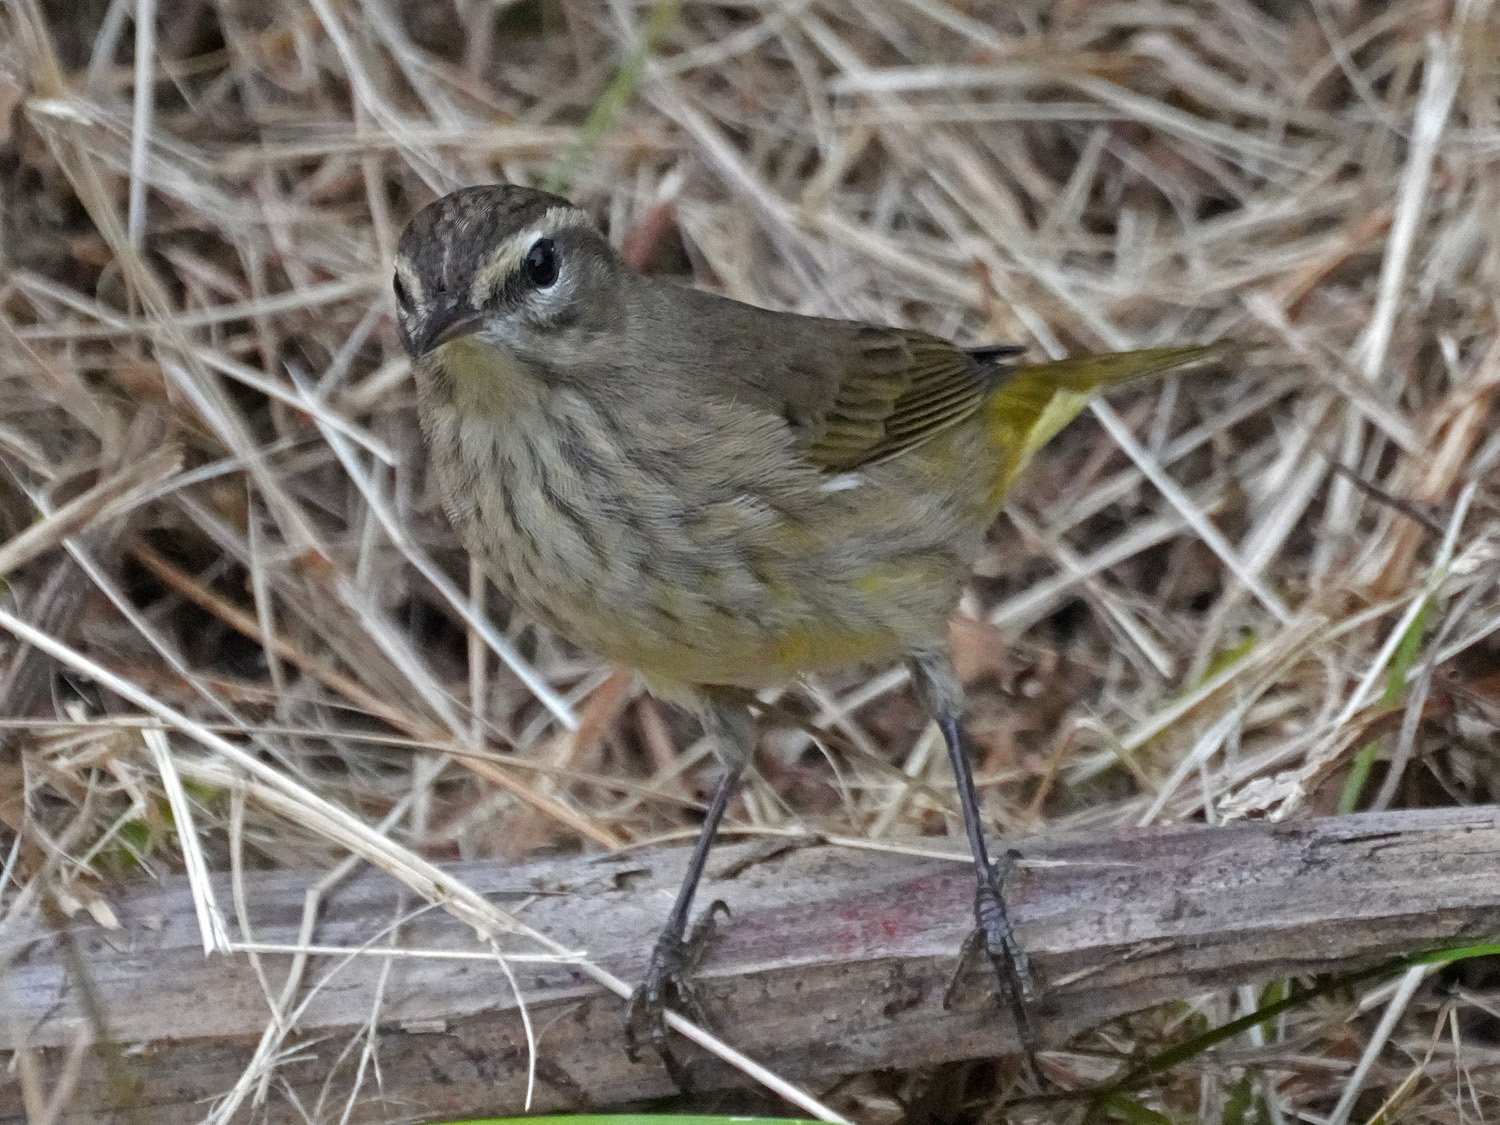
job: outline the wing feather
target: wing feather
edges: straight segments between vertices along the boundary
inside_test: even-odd
[[[854,335],[826,408],[806,426],[802,452],[827,471],[843,472],[900,454],[972,415],[998,382],[1004,369],[1000,363],[1014,354],[1012,349],[986,349],[977,356],[923,332],[866,326]]]

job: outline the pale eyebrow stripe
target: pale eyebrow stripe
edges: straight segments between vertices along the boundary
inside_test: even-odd
[[[410,263],[403,259],[398,257],[394,263],[394,271],[402,282],[414,307],[420,309],[426,306],[425,291],[420,276]]]
[[[567,229],[591,225],[585,214],[576,208],[557,206],[547,210],[537,223],[507,238],[484,265],[475,271],[471,284],[470,301],[474,308],[482,305],[487,296],[517,268],[536,239]]]

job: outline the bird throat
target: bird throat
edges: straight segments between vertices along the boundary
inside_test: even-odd
[[[452,341],[441,348],[440,363],[448,383],[453,405],[464,417],[513,418],[526,407],[535,404],[544,391],[543,381],[530,365],[505,346],[467,336]]]

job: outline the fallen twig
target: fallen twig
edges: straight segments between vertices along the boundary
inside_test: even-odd
[[[1500,932],[1500,808],[1478,808],[1370,814],[1278,824],[1191,827],[1026,841],[1011,893],[1013,910],[1045,992],[1037,1026],[1044,1045],[1059,1046],[1086,1027],[1158,1002],[1266,979],[1350,970],[1397,954]],[[703,997],[723,1036],[779,1071],[804,1079],[1007,1052],[1016,1048],[1009,1021],[985,993],[980,975],[955,1009],[944,1009],[941,996],[969,919],[970,875],[957,848],[952,861],[933,857],[934,841],[907,847],[819,845],[770,852],[756,839],[717,851],[703,901],[722,897],[734,912],[703,966]],[[34,1061],[54,1069],[92,1025],[63,954],[68,943],[83,954],[99,1006],[133,1073],[133,1105],[155,1123],[198,1120],[208,1099],[233,1085],[263,1032],[268,1013],[261,984],[244,958],[205,958],[185,880],[124,890],[111,899],[121,929],[110,932],[78,917],[66,943],[41,920],[4,938],[6,1000]],[[378,1054],[385,1091],[364,1090],[354,1119],[377,1121],[520,1109],[526,1077],[527,1050],[506,975],[454,918],[431,911],[405,924],[395,961],[383,939],[362,956],[319,952],[305,978],[318,983],[276,1078],[306,1099],[350,1079],[335,1060],[366,1024],[378,979],[385,974]],[[461,864],[456,873],[541,930],[631,980],[639,975],[686,852],[668,850],[547,861],[516,868],[481,862]],[[656,1063],[630,1064],[620,1048],[621,1003],[561,964],[514,962],[539,1039],[538,1109],[625,1102],[668,1092],[671,1084]],[[319,949],[355,949],[375,940],[398,913],[399,886],[370,871],[331,891],[313,941]],[[246,875],[247,915],[265,967],[275,972],[278,946],[295,945],[307,874],[267,870]],[[71,1108],[91,1120],[121,1109],[118,1084],[89,1063]],[[694,1076],[704,1088],[735,1080],[721,1064],[704,1058]],[[20,1092],[0,1085],[0,1120],[21,1117]]]

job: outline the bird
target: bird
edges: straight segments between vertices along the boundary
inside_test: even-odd
[[[647,1040],[682,1083],[664,1020],[668,1008],[702,1016],[689,977],[695,946],[691,909],[709,851],[757,739],[756,692],[833,668],[903,661],[947,748],[975,874],[974,929],[963,956],[980,949],[991,963],[1023,1043],[1032,1044],[1036,985],[1004,904],[1004,869],[991,850],[967,750],[962,687],[948,650],[947,625],[990,528],[1023,467],[1101,388],[1221,362],[1233,345],[1183,345],[1026,363],[1018,345],[963,347],[919,329],[769,310],[638,272],[627,265],[586,211],[561,196],[517,184],[486,184],[454,190],[417,211],[399,237],[392,280],[399,339],[412,360],[426,459],[451,522],[497,586],[524,615],[594,654],[634,669],[654,694],[696,716],[723,766],[676,898],[627,1011],[624,1040],[633,1059]]]

